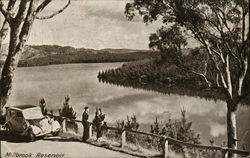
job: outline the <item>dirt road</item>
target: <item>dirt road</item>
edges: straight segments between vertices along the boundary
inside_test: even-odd
[[[132,156],[125,154],[98,147],[83,143],[79,142],[63,142],[53,141],[39,140],[35,142],[13,142],[1,141],[1,157],[4,158],[11,158],[15,157],[24,158],[28,158],[32,157],[37,158],[133,158]]]

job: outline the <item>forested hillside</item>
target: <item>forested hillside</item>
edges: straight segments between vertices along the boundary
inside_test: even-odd
[[[23,54],[19,63],[19,66],[23,67],[30,66],[38,66],[56,64],[80,63],[92,63],[115,62],[124,62],[140,60],[147,58],[155,58],[161,55],[157,51],[143,50],[121,49],[104,49],[98,50],[82,48],[77,48],[66,46],[65,47],[54,45],[42,45],[40,46],[26,46]],[[2,52],[7,52],[7,45],[5,45]],[[5,53],[3,53],[0,58],[1,59],[6,57]]]

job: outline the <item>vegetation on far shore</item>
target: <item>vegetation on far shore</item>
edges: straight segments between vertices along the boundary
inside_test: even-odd
[[[146,50],[119,49],[103,49],[99,50],[80,48],[76,48],[67,46],[63,47],[64,46],[50,45],[43,45],[39,46],[26,46],[23,54],[20,60],[18,65],[19,67],[42,66],[56,64],[82,63],[95,63],[118,62],[127,62],[146,59],[147,58],[155,58],[160,56],[160,53],[158,51]],[[5,50],[8,48],[4,48]],[[1,66],[1,59],[0,64]]]
[[[127,87],[131,87],[136,88],[168,94],[172,94],[185,95],[204,98],[206,99],[221,100],[225,100],[220,90],[215,88],[213,89],[204,87],[203,80],[200,79],[199,76],[192,74],[185,70],[185,68],[179,67],[176,63],[176,58],[171,56],[167,57],[159,57],[152,59],[147,59],[126,63],[124,63],[121,67],[114,69],[108,69],[99,73],[98,76],[99,81],[113,84]],[[184,52],[183,58],[185,62],[185,66],[190,67],[199,71],[202,71],[202,67],[197,66],[199,62],[202,62],[203,55],[199,53],[200,49],[195,49]],[[243,104],[249,105],[250,99],[250,95],[241,102]]]

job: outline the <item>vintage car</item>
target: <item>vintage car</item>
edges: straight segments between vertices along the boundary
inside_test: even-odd
[[[49,134],[55,135],[59,135],[58,134],[61,128],[59,123],[52,118],[43,115],[40,107],[32,105],[21,105],[17,106],[11,106],[7,108],[6,113],[6,120],[5,125],[4,125],[7,130],[12,133],[15,134],[26,136],[31,140],[29,141],[34,141],[37,137],[44,136],[45,136]]]

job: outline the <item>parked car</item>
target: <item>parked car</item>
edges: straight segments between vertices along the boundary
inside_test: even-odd
[[[39,106],[29,105],[20,105],[18,106],[10,106],[6,111],[6,121],[4,125],[5,128],[10,132],[14,134],[25,136],[29,137],[30,141],[34,141],[37,137],[49,135],[48,134],[58,135],[61,128],[59,122],[48,116],[44,116],[42,113],[41,109]]]

